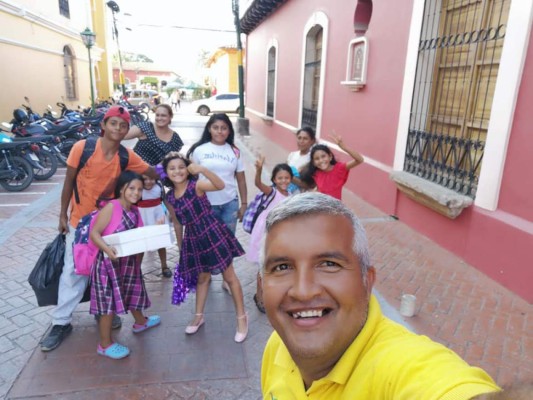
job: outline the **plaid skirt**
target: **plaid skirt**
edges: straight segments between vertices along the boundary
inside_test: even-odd
[[[128,310],[143,310],[150,307],[151,303],[148,297],[140,265],[136,260],[136,255],[120,258],[114,262],[107,258],[104,258],[102,252],[100,252],[95,266],[92,270],[91,277],[91,290],[90,313],[98,315],[105,315],[114,313],[119,314],[126,314]]]
[[[119,314],[126,314],[128,310],[143,310],[149,307],[151,303],[148,297],[140,265],[137,261],[136,255],[122,257],[113,262],[100,251],[91,272],[91,290],[90,313],[97,315],[105,315],[114,313]],[[138,226],[137,215],[130,211],[124,211],[121,223],[115,232],[119,232],[134,228]]]

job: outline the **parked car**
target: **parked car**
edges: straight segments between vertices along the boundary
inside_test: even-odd
[[[239,93],[221,93],[206,99],[197,100],[192,102],[192,106],[195,111],[200,114],[204,116],[210,113],[215,112],[221,112],[238,113],[240,104],[239,101]]]
[[[161,95],[155,90],[143,89],[134,89],[126,91],[126,93],[129,102],[133,105],[138,105],[143,107],[143,111],[147,112],[153,108],[156,104],[155,98],[157,98]]]

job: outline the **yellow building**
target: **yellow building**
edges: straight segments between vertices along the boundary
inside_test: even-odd
[[[210,56],[206,63],[207,71],[206,84],[216,88],[218,93],[231,92],[235,93],[239,91],[238,82],[238,50],[234,47],[220,47],[214,54]]]
[[[24,102],[24,96],[29,97],[33,110],[41,114],[49,103],[54,107],[57,102],[64,102],[70,108],[76,108],[80,105],[87,106],[91,105],[90,75],[88,51],[82,41],[80,34],[88,26],[96,35],[96,44],[90,49],[94,73],[95,97],[108,98],[112,92],[111,55],[105,52],[110,34],[105,31],[109,25],[106,21],[107,8],[104,0],[22,0],[10,1],[0,0],[0,53],[2,61],[0,65],[0,79],[2,90],[0,97],[0,121],[9,121],[12,117],[12,111]]]

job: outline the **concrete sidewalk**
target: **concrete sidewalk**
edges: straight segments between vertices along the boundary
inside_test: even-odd
[[[194,295],[181,308],[169,304],[173,281],[159,277],[157,253],[147,255],[143,264],[149,294],[153,304],[149,312],[161,314],[163,323],[160,327],[138,335],[131,334],[131,319],[126,318],[116,338],[133,349],[130,358],[116,362],[96,355],[97,329],[84,303],[74,315],[74,331],[59,348],[49,353],[42,353],[36,345],[50,325],[49,308],[38,308],[33,293],[26,280],[44,245],[55,236],[59,206],[57,193],[50,191],[34,209],[4,221],[1,226],[0,311],[0,395],[9,398],[104,399],[261,399],[259,383],[261,352],[272,329],[264,315],[258,312],[253,302],[256,268],[241,257],[234,262],[244,290],[246,306],[250,321],[250,334],[243,344],[233,343],[236,321],[231,297],[222,291],[219,276],[213,279],[208,299],[205,324],[195,336],[185,336],[184,328],[194,314]],[[417,332],[425,334],[455,350],[470,363],[483,367],[502,385],[533,378],[533,307],[442,248],[346,191],[344,200],[362,219],[368,232],[373,260],[378,272],[377,289],[393,308],[389,313],[396,314],[402,292],[417,295],[418,314],[407,321]],[[268,168],[286,160],[287,151],[256,134],[240,140],[247,169],[249,200],[257,192],[253,184],[253,159],[258,152],[266,155]],[[237,236],[246,249],[248,235],[238,228]],[[168,255],[169,265],[177,262],[177,250],[171,250]]]

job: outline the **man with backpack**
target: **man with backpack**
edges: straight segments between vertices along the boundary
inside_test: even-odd
[[[153,177],[158,178],[157,173],[135,153],[120,144],[129,130],[130,114],[123,106],[113,106],[107,111],[101,124],[102,128],[101,138],[82,140],[74,145],[68,157],[66,174],[61,197],[61,207],[59,219],[59,232],[66,234],[66,245],[63,270],[60,278],[57,305],[52,313],[52,328],[41,344],[41,351],[50,351],[58,347],[66,336],[72,331],[72,314],[82,298],[88,283],[88,276],[76,274],[74,270],[74,261],[72,247],[76,227],[80,219],[97,208],[98,199],[111,198],[116,180],[122,171],[126,169]],[[120,318],[116,315],[113,322],[114,328],[118,328],[122,325]],[[70,220],[68,213],[70,209]]]

